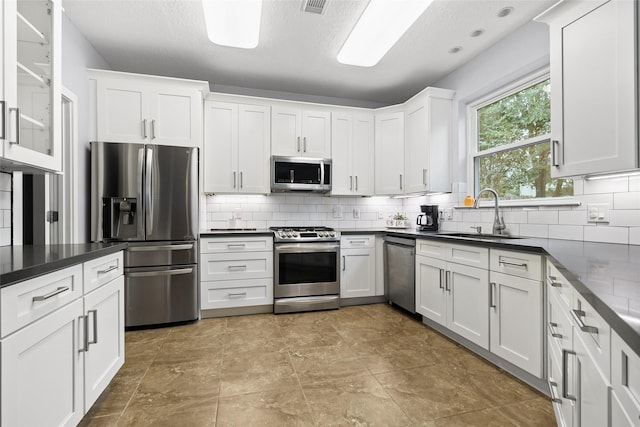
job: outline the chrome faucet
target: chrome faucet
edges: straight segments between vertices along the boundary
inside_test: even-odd
[[[495,206],[495,211],[493,227],[493,234],[503,234],[503,232],[506,228],[503,218],[500,217],[498,205],[499,199],[497,192],[491,188],[486,188],[481,190],[478,194],[474,203],[473,208],[478,208],[478,204],[481,196],[484,192],[489,192],[494,196]]]

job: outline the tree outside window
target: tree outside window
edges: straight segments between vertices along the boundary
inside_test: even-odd
[[[471,107],[474,119],[471,131],[471,156],[473,160],[476,193],[483,188],[489,187],[495,189],[503,200],[573,196],[573,180],[551,178],[550,155],[550,84],[548,75],[515,88],[507,93]]]

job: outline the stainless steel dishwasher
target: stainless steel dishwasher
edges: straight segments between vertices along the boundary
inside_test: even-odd
[[[387,287],[389,302],[403,308],[412,313],[416,313],[415,306],[415,239],[397,237],[393,236],[386,236],[384,245],[385,249],[385,282]]]

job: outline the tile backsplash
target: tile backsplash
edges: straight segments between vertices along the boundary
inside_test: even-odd
[[[464,184],[458,184],[459,192],[448,194],[403,198],[369,197],[331,197],[315,194],[273,194],[265,196],[249,195],[215,195],[203,196],[200,228],[204,231],[213,228],[266,228],[273,226],[323,225],[336,228],[384,228],[388,217],[398,212],[406,214],[412,227],[422,204],[437,204],[440,210],[451,211],[452,219],[441,218],[440,229],[446,231],[474,232],[471,227],[481,225],[484,232],[491,232],[494,213],[493,208],[460,209],[467,194]],[[519,236],[640,245],[640,176],[591,181],[574,180],[574,196],[569,200],[573,205],[526,207],[500,207],[509,233]],[[588,204],[607,204],[609,211],[609,222],[591,223],[587,221]]]
[[[320,225],[336,228],[377,228],[384,227],[389,216],[403,212],[403,200],[383,197],[328,197],[320,194],[284,193],[267,195],[210,195],[203,197],[201,204],[201,229],[205,231],[210,229],[231,228],[267,228],[273,226],[297,226]],[[415,217],[408,217],[412,222]]]
[[[12,186],[12,175],[4,172],[0,172],[0,246],[7,246],[11,245],[12,212],[12,208],[11,204],[12,194],[11,190]]]
[[[576,206],[505,207],[500,209],[509,233],[519,236],[627,244],[640,244],[640,176],[589,181],[578,179],[574,180],[574,195],[570,201],[580,203]],[[450,194],[428,196],[406,199],[403,209],[410,218],[418,214],[422,204],[437,204],[440,210],[452,211],[452,219],[441,218],[440,229],[447,231],[474,232],[470,227],[481,225],[484,232],[491,232],[494,215],[494,208],[468,209],[454,209],[463,205],[463,201],[468,193],[464,191]],[[605,204],[609,209],[609,221],[595,223],[587,222],[589,204]],[[461,190],[466,186],[460,185]]]

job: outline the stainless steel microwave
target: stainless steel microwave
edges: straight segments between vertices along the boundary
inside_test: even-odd
[[[271,167],[271,192],[278,192],[297,191],[318,192],[329,192],[331,189],[331,159],[311,158],[276,156],[272,156]]]

